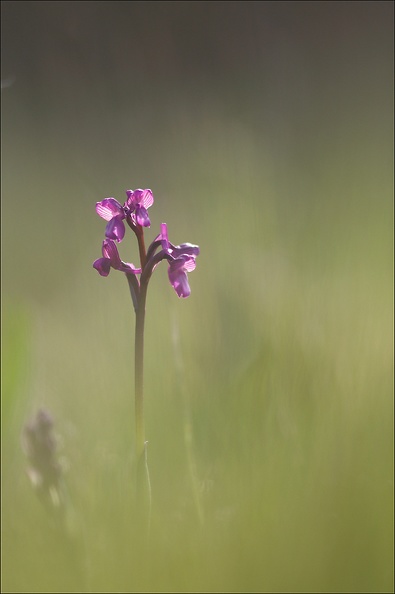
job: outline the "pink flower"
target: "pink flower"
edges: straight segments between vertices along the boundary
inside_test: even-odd
[[[151,189],[137,189],[133,191],[131,190],[126,190],[127,199],[123,206],[113,197],[108,198],[96,203],[96,212],[104,219],[108,222],[105,232],[105,238],[120,242],[123,238],[125,234],[125,226],[123,221],[126,219],[133,225],[139,225],[145,227],[150,227],[150,221],[147,210],[152,205],[154,201],[153,195]]]
[[[168,241],[167,226],[165,223],[161,225],[161,235],[157,238],[161,240],[164,255],[162,256],[169,261],[168,276],[171,284],[179,297],[185,298],[189,296],[191,292],[188,280],[187,272],[193,271],[196,266],[196,258],[200,251],[199,246],[188,243],[185,243],[178,246],[175,246]]]
[[[108,276],[111,268],[121,271],[128,274],[139,274],[142,270],[137,268],[132,264],[122,262],[119,255],[117,247],[113,240],[109,239],[104,239],[102,245],[102,251],[103,257],[98,259],[93,263],[93,267],[98,271],[101,276]]]

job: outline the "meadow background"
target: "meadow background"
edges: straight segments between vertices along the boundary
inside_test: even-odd
[[[2,2],[2,78],[10,84],[2,90],[2,586],[3,592],[134,591],[393,592],[393,2]],[[95,214],[95,202],[111,195],[123,202],[126,188],[151,187],[155,198],[147,239],[152,241],[165,221],[173,243],[191,242],[201,245],[196,270],[190,274],[191,298],[180,301],[168,282],[165,264],[156,270],[149,287],[146,330],[145,415],[153,499],[151,541],[144,553],[135,528],[132,476],[134,427],[133,376],[134,317],[126,281],[119,272],[102,279],[91,266],[100,253],[105,223]],[[21,441],[22,426],[43,405],[53,413],[72,511],[68,536],[59,534],[29,483]],[[121,257],[137,264],[137,248],[131,237],[120,244]]]

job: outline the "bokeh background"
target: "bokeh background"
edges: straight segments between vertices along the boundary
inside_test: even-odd
[[[2,2],[2,515],[2,587],[4,592],[87,591],[292,591],[393,592],[393,364],[393,2]],[[180,301],[168,282],[165,264],[156,270],[149,287],[146,335],[146,427],[153,498],[151,540],[144,554],[133,508],[133,312],[126,282],[119,272],[102,279],[91,266],[100,253],[105,223],[95,214],[95,202],[111,195],[123,202],[126,188],[150,187],[156,197],[146,241],[152,241],[165,221],[173,243],[191,242],[201,245],[196,271],[190,274],[191,298]],[[53,413],[64,477],[72,507],[68,536],[61,535],[29,484],[21,441],[22,426],[42,406]],[[137,263],[138,256],[133,236],[119,246],[123,259]]]

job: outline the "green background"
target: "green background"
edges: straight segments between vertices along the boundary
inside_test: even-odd
[[[2,90],[2,582],[4,592],[87,591],[282,591],[393,592],[393,202],[393,2],[108,2],[2,2],[2,78],[11,83]],[[95,213],[95,203],[111,195],[123,202],[126,188],[151,188],[155,198],[146,243],[156,237],[161,222],[167,222],[172,243],[193,242],[201,247],[196,270],[189,275],[192,295],[180,301],[168,282],[165,263],[156,270],[149,286],[146,327],[145,416],[153,499],[151,538],[148,550],[143,550],[133,509],[134,372],[133,367],[134,316],[126,281],[117,271],[102,279],[91,266],[100,253],[105,223]],[[21,441],[22,426],[42,405],[53,413],[70,502],[69,538],[57,532],[29,483]],[[137,265],[139,256],[131,233],[120,245],[121,258]]]

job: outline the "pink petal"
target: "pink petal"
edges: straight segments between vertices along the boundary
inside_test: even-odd
[[[147,210],[143,207],[139,205],[137,205],[135,210],[135,214],[136,220],[138,224],[145,227],[149,227],[150,225],[150,221]]]
[[[196,263],[195,258],[192,258],[192,257],[185,261],[183,269],[189,272],[193,271],[196,267]]]
[[[105,232],[105,236],[109,239],[116,240],[114,241],[120,242],[124,238],[125,232],[125,226],[122,220],[117,216],[115,216],[108,222],[106,228]]]
[[[189,296],[191,292],[190,287],[188,281],[187,274],[181,270],[177,270],[173,271],[169,266],[168,273],[169,279],[179,298],[180,297],[185,298]]]
[[[154,198],[151,190],[149,189],[144,189],[146,190],[141,190],[142,194],[139,200],[140,205],[141,205],[147,209],[153,204],[154,200]]]
[[[109,259],[112,267],[116,269],[120,269],[122,265],[120,257],[115,243],[111,240],[103,240],[102,251],[104,257]]]
[[[107,198],[102,201],[96,203],[96,211],[100,217],[108,221],[110,221],[113,217],[117,216],[123,218],[124,218],[124,211],[122,206],[116,199],[112,198]]]
[[[111,265],[111,261],[107,258],[101,258],[96,260],[93,264],[93,267],[98,271],[101,276],[108,276],[110,271]]]

